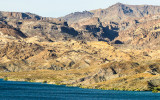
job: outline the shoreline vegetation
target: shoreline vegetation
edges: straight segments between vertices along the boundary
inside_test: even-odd
[[[108,90],[123,91],[152,91],[152,93],[160,93],[160,87],[154,87],[149,90],[134,89],[134,90],[123,88],[113,88],[109,87],[103,88],[98,88],[90,86],[77,85],[65,84],[58,83],[54,82],[56,83],[49,82],[45,80],[40,80],[42,81],[38,80],[40,81],[25,79],[18,79],[20,80],[15,79],[11,79],[7,77],[2,78],[3,80],[4,81],[9,81],[24,82],[39,83],[45,84],[60,85],[65,85],[67,87],[77,87],[87,89],[93,89]]]

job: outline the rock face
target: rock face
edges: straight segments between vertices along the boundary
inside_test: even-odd
[[[0,22],[0,35],[3,37],[11,37],[20,38],[18,39],[23,38],[24,38],[28,37],[19,30],[13,27],[2,22]]]
[[[157,49],[159,49],[159,31],[160,33],[159,28],[160,21],[159,17],[160,15],[152,15],[154,16],[150,16],[142,18],[138,20],[140,22],[137,24],[133,25],[130,27],[129,27],[123,31],[121,31],[120,30],[119,35],[115,40],[118,40],[124,43],[125,44],[129,44],[134,46],[136,45],[142,48]]]

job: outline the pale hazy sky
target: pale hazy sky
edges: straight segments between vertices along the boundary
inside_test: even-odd
[[[63,16],[70,13],[78,11],[91,10],[102,8],[106,8],[118,2],[126,4],[139,5],[145,4],[150,5],[160,5],[160,0],[0,0],[0,11],[7,11],[24,12],[29,12],[37,14],[41,16],[48,17],[58,17]]]

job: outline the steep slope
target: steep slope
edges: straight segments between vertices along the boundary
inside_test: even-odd
[[[22,38],[26,38],[27,36],[19,30],[11,26],[4,23],[5,22],[0,22],[0,37],[2,38],[6,38],[4,37],[8,38],[6,37],[11,38],[18,38],[18,39]]]

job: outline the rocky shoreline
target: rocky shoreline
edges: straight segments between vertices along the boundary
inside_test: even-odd
[[[88,89],[96,89],[105,90],[109,90],[124,91],[152,91],[154,93],[160,93],[160,87],[155,87],[148,90],[144,90],[138,89],[133,90],[128,88],[129,89],[125,88],[116,88],[108,87],[100,88],[89,86],[78,85],[68,84],[62,83],[58,83],[51,81],[53,82],[49,81],[43,80],[38,79],[33,81],[34,80],[20,79],[12,79],[7,77],[3,77],[5,78],[1,78],[5,81],[10,81],[25,82],[31,82],[38,83],[47,84],[60,85],[64,85],[68,87],[76,87]]]

